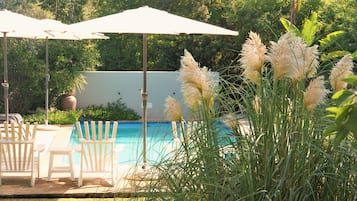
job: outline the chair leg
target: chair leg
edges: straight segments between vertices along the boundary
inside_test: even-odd
[[[113,187],[115,183],[114,182],[114,177],[112,172],[111,179],[111,184]]]
[[[112,162],[111,167],[111,185],[114,186],[114,167]]]
[[[74,170],[74,160],[71,152],[69,155],[69,164],[71,171],[71,180],[74,180],[75,175]]]
[[[31,176],[31,181],[30,186],[33,187],[34,187],[35,183],[35,180],[36,178],[34,174]]]
[[[82,178],[79,177],[78,180],[78,187],[81,187],[82,185]]]
[[[52,172],[53,166],[54,155],[50,152],[49,169],[48,167],[48,181],[51,181]]]
[[[82,181],[83,167],[83,155],[82,154],[84,153],[81,153],[80,164],[80,169],[78,179],[78,187],[81,187],[82,185]]]
[[[40,178],[40,153],[38,153],[38,157],[37,168],[37,178]]]
[[[81,168],[80,173],[78,179],[78,187],[81,187],[83,182],[82,179],[82,170]]]

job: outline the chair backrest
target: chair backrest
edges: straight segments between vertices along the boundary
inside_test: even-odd
[[[181,132],[177,130],[177,122],[176,121],[172,121],[171,123],[172,129],[173,138],[175,139],[179,138],[178,133],[182,134],[181,133]]]
[[[113,160],[114,148],[117,130],[118,126],[118,122],[114,121],[112,125],[110,121],[103,122],[101,121],[85,121],[82,128],[81,122],[77,122],[76,125],[81,145],[81,171],[84,167],[88,171],[97,172],[101,172],[105,171],[108,167],[113,165]]]
[[[178,127],[176,121],[173,121],[171,122],[172,126],[172,130],[173,138],[176,139],[180,139],[180,141],[182,141],[184,140],[184,136],[182,135],[185,135],[185,138],[189,141],[190,138],[193,132],[196,132],[199,127],[201,122],[199,121],[181,121]]]
[[[11,123],[4,122],[2,125],[0,137],[0,156],[1,166],[0,172],[4,171],[11,172],[34,171],[34,147],[35,139],[36,135],[37,123],[33,124],[32,129],[30,123],[23,124]]]

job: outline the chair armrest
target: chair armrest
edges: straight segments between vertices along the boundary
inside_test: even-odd
[[[74,146],[74,150],[77,152],[81,152],[81,144],[77,144]]]
[[[114,147],[114,152],[118,153],[122,151],[123,150],[125,145],[123,144],[119,144]]]
[[[34,151],[41,152],[43,152],[45,149],[45,144],[38,144],[34,149]]]

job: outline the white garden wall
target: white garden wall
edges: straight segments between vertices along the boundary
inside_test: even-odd
[[[141,89],[143,86],[143,71],[96,71],[94,72],[82,72],[86,77],[87,84],[84,89],[76,94],[77,100],[77,109],[84,108],[91,105],[101,105],[105,106],[107,103],[116,101],[120,98],[128,107],[136,111],[138,114],[142,116],[142,107]],[[188,110],[184,105],[181,90],[181,82],[178,80],[179,72],[153,71],[149,71],[147,74],[148,108],[148,120],[164,120],[165,118],[164,109],[166,97],[169,95],[180,101],[183,109],[184,117],[189,119],[189,114]]]

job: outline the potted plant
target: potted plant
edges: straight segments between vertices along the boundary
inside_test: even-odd
[[[75,96],[76,92],[76,90],[81,91],[83,88],[86,83],[87,85],[86,78],[83,74],[78,73],[73,79],[73,83],[72,85],[68,85],[67,89],[65,90],[63,94],[59,96],[58,100],[59,104],[59,109],[66,111],[72,110],[76,110],[77,102],[77,100]]]

